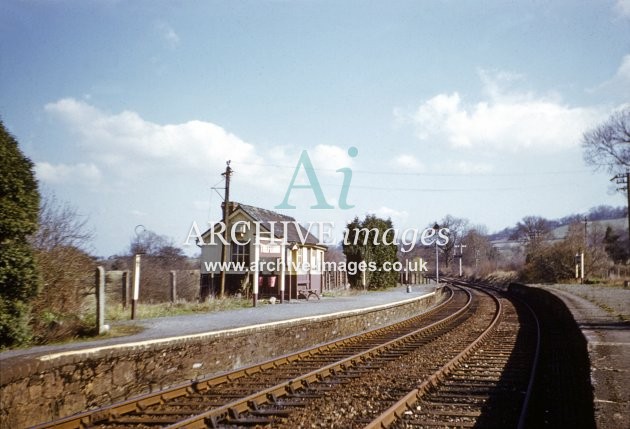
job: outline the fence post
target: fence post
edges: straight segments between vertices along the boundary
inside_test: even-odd
[[[170,276],[171,296],[171,302],[174,303],[177,301],[177,297],[176,282],[177,284],[176,277],[176,271],[172,270],[170,272]]]
[[[99,335],[106,333],[108,330],[108,326],[106,326],[104,322],[105,314],[105,272],[103,266],[99,266],[96,268],[95,277],[96,301],[96,308],[97,330]]]
[[[129,290],[129,272],[130,271],[126,270],[122,272],[122,305],[123,309],[126,309],[128,304]]]

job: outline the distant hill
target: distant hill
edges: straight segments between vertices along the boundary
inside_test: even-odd
[[[597,225],[601,226],[604,230],[609,226],[616,231],[626,231],[628,223],[627,217],[622,218],[588,221],[587,226],[589,232],[593,227]],[[554,239],[561,239],[565,238],[568,232],[569,225],[563,225],[552,229],[551,233]]]
[[[609,225],[614,229],[620,231],[627,231],[628,224],[627,221],[627,207],[598,206],[591,208],[586,216],[588,221],[588,225],[602,225],[604,228]],[[577,222],[583,222],[585,216],[578,213],[561,218],[548,221],[554,237],[558,239],[565,237],[570,224]],[[516,224],[515,226],[506,228],[498,232],[488,236],[490,241],[496,243],[509,243],[513,241],[513,238],[517,231]]]

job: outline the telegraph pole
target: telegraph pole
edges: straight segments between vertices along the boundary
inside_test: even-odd
[[[614,176],[611,180],[617,184],[622,186],[617,188],[617,190],[624,191],[626,192],[627,200],[628,229],[629,241],[630,239],[630,171],[626,171],[625,174],[620,173]]]
[[[584,283],[585,275],[585,254],[587,250],[588,246],[587,235],[587,228],[588,220],[586,216],[585,216],[583,220],[584,222],[584,238],[583,249],[580,255],[580,266],[581,268],[580,277],[582,285]]]
[[[233,171],[230,166],[230,159],[226,163],[226,171],[221,175],[225,177],[225,192],[223,210],[223,221],[225,228],[224,235],[225,241],[227,244],[229,237],[229,228],[228,224],[229,212],[229,205],[230,177]],[[220,297],[223,298],[225,293],[226,276],[227,258],[227,248],[226,244],[223,244],[221,254],[222,266],[220,284]]]

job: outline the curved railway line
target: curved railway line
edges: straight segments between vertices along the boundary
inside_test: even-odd
[[[509,300],[498,293],[451,282],[451,286],[445,287],[447,298],[432,310],[407,320],[235,371],[195,381],[39,426],[37,428],[202,428],[277,427],[281,428],[314,427],[364,428],[471,427],[476,424],[492,427],[517,427],[525,415],[535,363],[538,338],[534,314],[523,304]]]

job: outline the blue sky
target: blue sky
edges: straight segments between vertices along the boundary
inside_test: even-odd
[[[226,159],[233,161],[232,199],[270,209],[281,203],[303,149],[307,151],[332,210],[314,210],[313,192],[295,189],[289,201],[298,209],[284,211],[302,221],[331,221],[341,230],[347,220],[370,213],[391,218],[397,228],[422,228],[449,213],[486,226],[490,232],[511,226],[528,214],[552,218],[583,212],[599,204],[624,205],[624,196],[610,192],[609,175],[584,166],[580,141],[582,133],[630,101],[630,1],[379,1],[70,1],[10,0],[0,3],[0,116],[35,164],[40,184],[87,215],[96,233],[93,252],[103,256],[125,251],[139,223],[182,244],[193,220],[200,224],[220,218],[220,196],[210,188],[220,185]],[[343,177],[334,170],[346,167],[353,171],[347,202],[356,206],[345,210],[337,208]],[[356,157],[347,156],[350,146],[359,149]],[[297,183],[307,180],[300,172]]]

